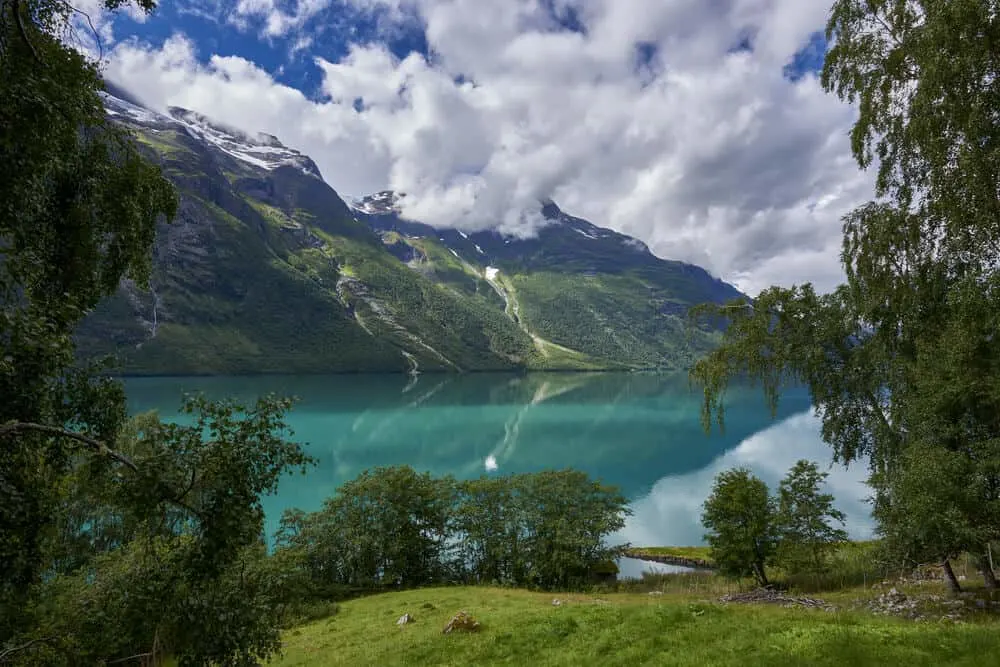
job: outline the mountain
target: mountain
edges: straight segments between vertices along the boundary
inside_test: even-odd
[[[466,294],[476,294],[484,278],[503,300],[507,314],[534,338],[543,353],[550,342],[596,358],[642,367],[673,366],[706,348],[709,340],[701,339],[693,350],[688,348],[685,314],[691,305],[707,301],[722,302],[741,295],[735,288],[709,275],[703,268],[654,256],[643,242],[562,212],[555,203],[546,202],[541,209],[547,224],[532,238],[505,237],[494,231],[470,233],[452,229],[440,229],[400,218],[398,206],[401,195],[383,191],[352,203],[360,219],[377,232],[391,253],[417,271]]]
[[[121,359],[125,372],[136,374],[189,374],[570,369],[682,368],[713,345],[718,334],[709,330],[687,331],[683,317],[690,304],[731,299],[740,293],[696,266],[656,258],[640,241],[565,214],[552,201],[540,206],[547,223],[530,239],[509,238],[494,232],[470,233],[404,220],[397,209],[401,195],[385,191],[348,204],[324,181],[314,161],[268,134],[250,135],[179,107],[157,114],[115,88],[104,98],[109,115],[134,130],[138,142],[177,187],[182,200],[176,221],[159,229],[149,291],[127,283],[86,318],[77,333],[78,348],[84,357],[113,353]]]

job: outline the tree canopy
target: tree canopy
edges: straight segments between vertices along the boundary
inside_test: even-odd
[[[702,523],[708,532],[705,537],[709,544],[712,556],[722,574],[733,577],[752,576],[761,587],[769,584],[765,567],[773,562],[778,538],[774,519],[775,511],[774,502],[765,483],[744,467],[720,472],[715,479],[711,493],[703,504]]]
[[[990,0],[836,0],[830,14],[826,35],[832,43],[822,70],[823,87],[859,109],[851,137],[851,149],[860,167],[877,169],[874,198],[844,217],[842,256],[846,282],[831,293],[818,296],[810,285],[768,288],[755,299],[699,308],[695,317],[709,314],[729,319],[722,346],[692,367],[691,379],[704,388],[703,418],[706,428],[723,423],[725,390],[730,380],[760,380],[773,411],[781,389],[791,383],[807,384],[835,459],[848,462],[867,457],[878,480],[877,494],[890,494],[889,480],[903,480],[908,447],[936,447],[974,462],[964,478],[985,490],[980,503],[996,503],[998,483],[991,461],[1000,431],[1000,405],[995,371],[1000,355],[1000,340],[995,336],[1000,238],[1000,52],[1000,13]],[[954,550],[944,539],[931,550],[944,559]]]
[[[83,366],[74,359],[73,333],[78,322],[125,279],[146,283],[157,225],[170,220],[178,207],[175,191],[156,166],[144,160],[128,132],[107,118],[101,96],[103,84],[97,63],[73,47],[70,39],[78,9],[60,0],[0,0],[0,452],[0,662],[31,664],[70,664],[172,656],[182,664],[254,664],[278,648],[267,568],[258,567],[263,518],[259,496],[273,490],[280,474],[309,463],[299,445],[285,439],[283,417],[289,403],[270,397],[250,407],[191,398],[185,406],[191,425],[165,424],[151,416],[129,421],[122,385],[106,376],[103,366]],[[113,12],[131,4],[123,0],[104,0],[104,8]],[[147,13],[155,8],[150,0],[133,3]]]

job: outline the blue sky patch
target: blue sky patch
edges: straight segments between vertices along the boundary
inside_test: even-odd
[[[817,31],[811,34],[806,44],[792,56],[789,63],[784,66],[783,73],[786,78],[793,82],[798,81],[808,75],[818,74],[822,69],[828,45],[823,31]]]
[[[268,36],[264,34],[266,20],[260,17],[248,17],[242,27],[226,21],[223,8],[179,3],[162,3],[144,23],[135,22],[122,13],[118,14],[112,26],[118,39],[134,39],[158,49],[174,34],[185,35],[195,46],[195,56],[204,65],[212,55],[242,57],[267,72],[278,82],[300,90],[312,99],[318,99],[322,73],[313,61],[316,56],[331,62],[339,62],[348,52],[350,43],[364,44],[381,43],[400,60],[415,51],[428,57],[429,49],[422,24],[414,16],[402,23],[388,24],[384,9],[362,12],[341,1],[336,1],[326,10],[309,19],[304,26],[280,36]],[[309,38],[307,42],[299,43],[303,37]],[[127,87],[129,82],[119,82]]]

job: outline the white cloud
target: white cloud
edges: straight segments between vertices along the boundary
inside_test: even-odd
[[[710,465],[689,474],[667,476],[658,481],[648,495],[632,503],[634,514],[628,520],[626,527],[615,536],[616,540],[639,546],[672,545],[695,545],[703,543],[704,530],[700,523],[702,504],[709,495],[715,476],[721,471],[735,467],[748,467],[775,491],[780,481],[796,461],[803,459],[817,461],[821,470],[829,473],[826,490],[835,497],[835,506],[846,514],[845,526],[852,540],[871,538],[874,526],[867,498],[872,492],[864,482],[867,477],[867,468],[855,462],[849,469],[838,465],[828,468],[831,457],[830,447],[821,441],[819,419],[810,411],[789,418],[752,436],[718,458]]]
[[[177,36],[155,51],[132,42],[117,46],[108,74],[154,106],[182,105],[251,131],[266,131],[314,157],[329,183],[344,194],[358,195],[389,187],[406,193],[407,214],[429,223],[473,229],[496,226],[512,233],[529,233],[538,222],[536,199],[551,195],[566,211],[639,237],[658,255],[694,262],[754,293],[768,284],[813,281],[826,290],[842,278],[838,260],[841,216],[870,194],[871,179],[851,161],[847,134],[854,113],[807,76],[794,84],[783,77],[781,69],[826,19],[826,5],[798,0],[679,0],[660,4],[641,0],[558,0],[550,4],[565,13],[572,6],[587,34],[554,30],[554,21],[538,0],[487,3],[476,0],[351,0],[362,9],[389,8],[382,20],[410,22],[418,11],[434,56],[430,63],[416,53],[398,61],[380,45],[354,46],[339,64],[317,59],[327,100],[317,103],[282,85],[247,60],[217,57],[199,66],[190,43]],[[236,15],[264,19],[264,32],[274,36],[319,21],[329,0],[302,0],[288,9],[272,0],[238,0]],[[637,43],[655,44],[653,62],[637,68]],[[753,35],[754,51],[730,52],[746,35]]]
[[[232,24],[241,28],[249,27],[249,19],[257,19],[263,21],[262,34],[267,37],[279,37],[301,28],[311,19],[328,8],[332,0],[297,0],[293,3],[279,2],[279,0],[237,0],[229,19]],[[283,8],[291,4],[289,12]]]

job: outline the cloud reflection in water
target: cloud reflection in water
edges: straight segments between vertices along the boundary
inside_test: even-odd
[[[865,501],[871,490],[863,483],[867,476],[867,466],[863,463],[855,463],[848,468],[838,465],[828,467],[831,460],[831,448],[820,439],[820,421],[810,410],[790,417],[745,439],[735,448],[721,454],[709,465],[696,471],[678,475],[667,475],[656,482],[648,494],[635,500],[632,505],[634,513],[623,530],[616,535],[617,541],[626,541],[638,546],[702,544],[704,531],[700,523],[702,504],[710,493],[714,477],[723,470],[740,466],[749,467],[775,491],[779,482],[798,459],[816,460],[822,470],[829,472],[827,487],[836,499],[835,505],[847,515],[846,528],[851,538],[864,539],[871,537],[873,526],[869,504]]]

